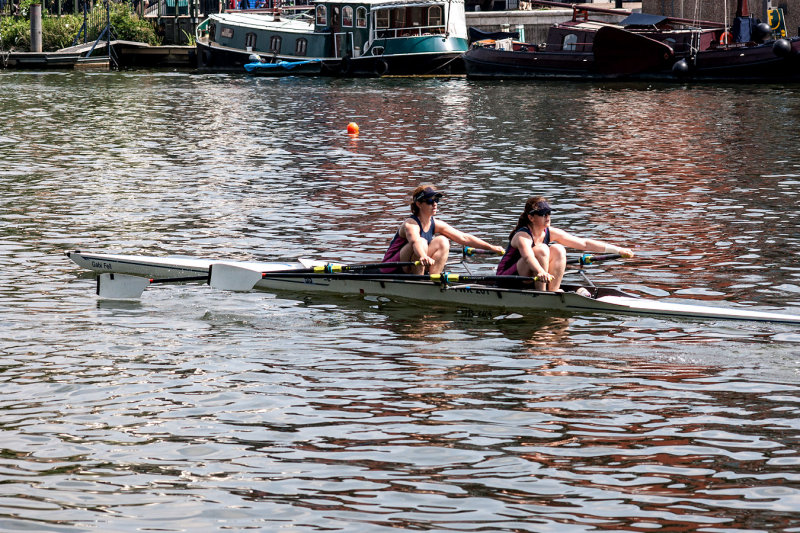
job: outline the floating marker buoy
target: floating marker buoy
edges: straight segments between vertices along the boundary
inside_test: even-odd
[[[359,134],[359,126],[354,122],[352,122],[347,125],[347,130],[348,134],[355,135]]]

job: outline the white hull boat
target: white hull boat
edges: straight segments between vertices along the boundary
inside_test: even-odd
[[[690,319],[719,319],[800,324],[800,315],[758,310],[745,307],[723,307],[691,304],[641,298],[610,288],[586,286],[564,285],[565,293],[506,287],[479,281],[493,276],[474,276],[454,275],[444,282],[434,276],[420,276],[371,273],[350,274],[336,273],[310,273],[308,266],[326,263],[302,261],[291,263],[245,262],[176,257],[165,258],[133,255],[121,255],[70,251],[65,254],[79,266],[98,273],[98,295],[111,298],[138,297],[148,284],[162,282],[209,282],[213,287],[236,290],[258,290],[384,297],[394,300],[409,300],[444,306],[497,308],[524,313],[543,311],[566,312],[588,312],[679,317]],[[130,294],[116,290],[125,285],[132,287]]]

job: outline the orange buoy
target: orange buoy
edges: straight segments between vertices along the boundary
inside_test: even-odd
[[[352,122],[347,125],[347,130],[348,134],[355,135],[359,134],[359,126],[354,122]]]
[[[720,45],[726,45],[730,44],[733,38],[732,32],[724,31],[720,37],[719,42]]]

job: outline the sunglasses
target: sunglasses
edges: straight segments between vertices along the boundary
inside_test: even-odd
[[[530,215],[539,216],[543,217],[546,216],[550,215],[552,211],[548,209],[544,210],[534,210],[529,212]]]
[[[429,205],[437,204],[440,202],[440,198],[438,197],[433,197],[435,198],[429,198],[421,201]]]

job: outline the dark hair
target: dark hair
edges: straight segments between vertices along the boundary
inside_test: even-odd
[[[529,219],[528,217],[531,211],[535,211],[539,202],[548,202],[543,196],[534,196],[536,197],[531,197],[527,200],[523,211],[519,218],[516,226],[509,236],[510,241],[518,230],[529,225]]]

